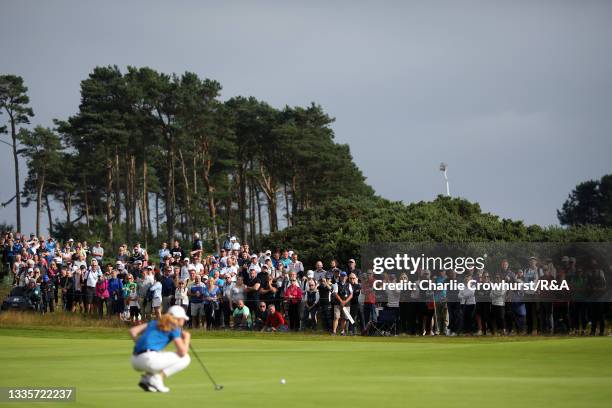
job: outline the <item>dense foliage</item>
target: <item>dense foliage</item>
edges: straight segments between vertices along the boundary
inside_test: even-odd
[[[0,76],[0,106],[7,113],[14,143],[16,170],[18,152],[28,160],[28,178],[24,186],[25,206],[35,201],[37,209],[36,233],[40,235],[40,213],[45,207],[52,234],[65,239],[73,235],[101,239],[109,243],[182,239],[199,231],[216,250],[226,234],[234,234],[256,246],[266,232],[279,230],[281,216],[289,226],[299,213],[335,196],[353,197],[374,195],[353,160],[348,146],[336,143],[330,125],[334,120],[318,105],[277,109],[253,97],[235,97],[225,101],[220,100],[221,84],[189,72],[169,75],[147,68],[128,67],[125,73],[115,66],[95,68],[81,84],[81,99],[78,111],[67,119],[55,121],[56,128],[18,129],[32,114],[23,81],[19,76]],[[53,202],[60,204],[60,215],[52,214]],[[19,210],[21,188],[17,182],[16,204]],[[20,229],[20,215],[18,211],[16,227]]]
[[[557,211],[558,219],[562,225],[597,225],[601,226],[612,227],[612,175],[605,175],[599,180],[592,180],[580,183],[576,187],[569,195],[561,210]]]
[[[406,205],[401,202],[394,202],[381,198],[353,199],[339,198],[329,202],[322,206],[304,211],[294,225],[284,230],[271,234],[267,239],[266,244],[273,248],[291,247],[300,250],[302,258],[311,266],[318,258],[327,261],[335,258],[343,261],[359,255],[361,245],[368,243],[385,242],[453,242],[498,241],[561,242],[608,241],[612,240],[612,229],[583,226],[568,228],[543,228],[535,225],[527,226],[523,222],[500,218],[494,215],[482,212],[479,205],[462,199],[439,196],[436,200],[429,202],[420,202]]]

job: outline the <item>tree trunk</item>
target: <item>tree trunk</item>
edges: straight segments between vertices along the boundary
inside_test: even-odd
[[[289,208],[289,199],[287,185],[285,182],[284,187],[285,209],[285,216],[287,224],[287,227],[291,226],[291,222]]]
[[[42,204],[42,199],[45,180],[45,174],[44,169],[42,175],[39,176],[37,189],[36,208],[36,236],[39,237],[40,235],[40,215]]]
[[[177,152],[179,153],[179,157],[184,186],[183,191],[185,199],[186,207],[185,219],[188,229],[192,232],[194,231],[192,223],[190,222],[191,218],[191,202],[189,188],[189,179],[188,181],[186,166],[183,154],[181,149]]]
[[[115,153],[114,175],[115,179],[115,186],[114,197],[115,201],[114,208],[115,213],[112,221],[121,224],[121,186],[120,179],[121,181],[120,172],[120,164],[119,157],[118,148],[116,148]]]
[[[48,228],[48,232],[51,237],[53,234],[53,227],[52,214],[48,196],[48,194],[45,194],[44,199],[45,197],[45,205],[47,209],[48,221],[49,226]]]
[[[250,242],[253,247],[255,244],[256,231],[255,229],[256,225],[255,216],[255,203],[254,188],[254,184],[251,180],[249,183],[249,216],[250,214],[249,220],[249,224]]]
[[[293,175],[292,177],[291,190],[292,202],[291,221],[293,225],[298,212],[298,207],[297,186],[297,179],[296,175]]]
[[[170,245],[173,240],[175,232],[174,229],[175,229],[174,208],[174,202],[173,204],[174,196],[174,153],[172,145],[169,143],[168,151],[169,155],[167,163],[167,175],[166,192],[165,203],[166,221],[168,241]]]
[[[155,209],[156,229],[156,238],[160,237],[159,236],[159,194],[157,191],[155,194]],[[172,245],[172,243],[168,243],[171,245]]]
[[[112,198],[113,174],[112,176],[113,168],[113,164],[112,159],[108,158],[106,166],[106,220],[107,234],[107,238],[109,242],[113,242],[113,223],[112,202]]]
[[[245,171],[243,165],[240,165],[237,176],[236,181],[238,184],[238,206],[240,222],[239,231],[241,240],[246,240],[247,207],[246,202],[246,188]]]
[[[147,187],[147,164],[146,157],[143,161],[143,170],[142,175],[143,179],[142,184],[142,199],[141,220],[141,224],[142,234],[144,238],[145,247],[147,247],[148,240],[149,226],[150,224],[147,218],[148,210],[147,200],[148,196]]]
[[[90,224],[90,215],[88,195],[88,186],[87,184],[85,175],[84,174],[82,180],[83,178],[84,197],[85,213],[86,221],[86,225],[89,232]]]
[[[259,168],[260,175],[259,182],[262,191],[266,197],[268,202],[267,204],[269,219],[269,226],[270,232],[274,232],[278,230],[277,201],[277,184],[272,175],[266,175],[263,163],[260,163]],[[262,230],[262,226],[260,224],[260,231]],[[259,193],[258,196],[258,206],[259,204]]]
[[[126,155],[126,165],[127,169],[126,173],[125,182],[124,204],[125,208],[125,228],[126,240],[129,246],[131,242],[132,221],[131,216],[132,212],[131,207],[135,204],[132,200],[131,193],[131,184],[130,180],[131,176],[131,166],[127,165],[129,163],[129,156]]]
[[[10,118],[11,124],[12,148],[13,152],[14,164],[15,180],[15,184],[16,214],[16,223],[17,231],[21,233],[21,204],[20,187],[19,166],[17,148],[17,136],[16,132],[15,121],[12,114]]]
[[[255,193],[257,209],[258,221],[258,243],[262,241],[261,240],[263,235],[263,227],[261,209],[261,203],[259,191],[255,187]]]

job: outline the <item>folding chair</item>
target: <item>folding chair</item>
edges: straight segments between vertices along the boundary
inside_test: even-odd
[[[396,311],[392,310],[381,310],[378,314],[377,320],[369,322],[364,331],[363,335],[376,336],[392,336],[397,335]]]

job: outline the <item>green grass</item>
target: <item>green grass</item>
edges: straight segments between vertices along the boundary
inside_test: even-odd
[[[511,338],[507,339],[459,338],[344,338],[283,334],[257,335],[237,333],[214,333],[209,336],[199,335],[194,338],[194,345],[219,383],[226,385],[223,391],[215,392],[195,360],[188,369],[168,379],[166,383],[172,390],[168,395],[145,393],[136,386],[138,375],[131,368],[129,361],[132,344],[124,330],[111,328],[75,329],[25,327],[21,328],[0,328],[0,386],[77,386],[77,406],[92,407],[148,406],[273,407],[429,407],[578,407],[609,407],[612,400],[612,338]],[[52,403],[36,403],[36,407],[57,406]],[[279,383],[280,378],[287,378],[286,386]]]

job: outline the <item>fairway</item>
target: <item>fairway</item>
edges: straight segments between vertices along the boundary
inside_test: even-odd
[[[120,330],[79,331],[0,329],[1,386],[77,386],[77,406],[101,407],[120,406],[309,407],[323,406],[368,407],[384,404],[385,408],[414,406],[435,407],[441,406],[468,407],[490,405],[501,406],[609,407],[612,400],[612,338],[529,338],[497,339],[465,338],[333,338],[322,336],[273,335],[256,337],[218,333],[209,338],[197,336],[192,343],[220,384],[226,386],[223,391],[215,392],[194,358],[190,367],[165,381],[172,391],[168,394],[145,393],[136,386],[138,376],[130,367],[129,360],[132,344]],[[56,406],[52,403],[36,403],[37,407]],[[288,381],[286,385],[279,384],[282,377]]]

